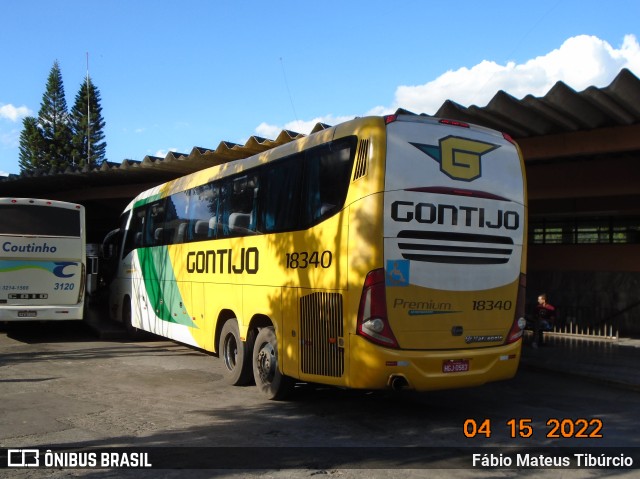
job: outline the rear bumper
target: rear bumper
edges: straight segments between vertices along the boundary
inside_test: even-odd
[[[394,382],[402,384],[407,388],[422,391],[449,389],[478,386],[490,382],[509,379],[515,376],[519,364],[521,352],[521,339],[512,344],[492,347],[458,350],[434,351],[395,350],[377,346],[353,334],[350,338],[351,343],[349,376],[347,380],[349,387],[361,389],[381,389],[390,388]],[[467,360],[469,365],[469,371],[443,373],[443,364],[452,360]]]
[[[82,320],[84,316],[84,305],[74,305],[72,306],[4,306],[0,308],[0,322],[9,321],[38,321],[61,320]]]

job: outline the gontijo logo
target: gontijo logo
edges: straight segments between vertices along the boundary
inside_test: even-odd
[[[435,160],[440,164],[440,170],[452,179],[467,181],[473,181],[481,176],[481,156],[500,147],[499,145],[453,136],[447,136],[439,140],[439,146],[416,143],[410,143],[415,147]]]

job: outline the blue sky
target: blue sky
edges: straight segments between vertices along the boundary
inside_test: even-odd
[[[169,151],[189,153],[194,146],[215,148],[221,140],[243,143],[253,134],[273,139],[283,127],[307,134],[317,120],[332,124],[357,116],[386,113],[401,107],[417,112],[434,113],[445,99],[483,107],[500,88],[520,98],[528,94],[542,96],[560,79],[579,91],[591,85],[606,86],[625,66],[640,77],[640,3],[636,0],[543,0],[512,2],[492,1],[368,0],[308,2],[293,1],[153,0],[59,0],[4,0],[0,7],[0,164],[0,174],[19,173],[18,147],[23,117],[38,114],[49,73],[55,60],[60,64],[69,110],[86,75],[88,52],[90,77],[101,93],[108,159],[118,163],[125,159],[141,160],[147,155],[165,156]]]

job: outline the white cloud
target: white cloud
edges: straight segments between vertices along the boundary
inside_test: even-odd
[[[258,136],[264,137],[270,139],[275,139],[283,128],[279,127],[279,126],[267,124],[266,122],[262,122],[258,127],[256,127],[255,131]]]
[[[640,44],[634,35],[625,35],[621,48],[614,48],[607,42],[594,36],[582,35],[569,38],[558,48],[546,54],[519,64],[512,62],[502,65],[490,60],[484,60],[476,65],[445,72],[435,79],[420,85],[402,85],[397,87],[394,102],[388,106],[374,106],[364,115],[382,115],[392,113],[399,107],[418,113],[434,114],[446,100],[451,100],[466,106],[472,105],[485,106],[498,91],[503,90],[517,98],[522,98],[527,95],[544,96],[560,80],[579,92],[591,86],[606,87],[624,67],[640,77]],[[255,129],[258,135],[274,139],[283,128],[307,134],[318,121],[333,125],[363,114],[352,115],[335,117],[331,115],[315,118],[309,121],[295,121],[279,126],[262,123]]]
[[[609,43],[594,36],[581,35],[567,39],[558,49],[520,64],[509,62],[505,65],[500,65],[492,61],[485,60],[470,68],[464,67],[454,71],[448,71],[434,80],[421,85],[399,86],[396,91],[394,104],[392,110],[401,107],[412,111],[433,114],[448,99],[466,106],[473,104],[485,106],[500,89],[518,98],[522,98],[528,94],[544,96],[559,80],[580,92],[590,86],[604,87],[609,84],[622,68],[627,68],[640,75],[640,46],[634,34],[625,36],[622,46],[618,49],[613,48]]]
[[[305,134],[309,134],[317,123],[323,123],[331,125],[334,125],[353,119],[354,115],[336,117],[331,114],[323,116],[317,117],[307,121],[301,120],[297,120],[289,122],[282,126],[271,125],[264,122],[259,125],[255,130],[257,135],[263,137],[274,140],[283,129]]]
[[[0,118],[7,119],[13,122],[16,122],[21,119],[32,114],[31,110],[24,106],[16,107],[11,104],[4,104],[0,106]]]
[[[163,158],[165,158],[169,152],[176,152],[179,150],[176,148],[170,148],[167,150],[157,150],[152,156]]]

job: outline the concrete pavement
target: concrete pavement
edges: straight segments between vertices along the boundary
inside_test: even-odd
[[[530,342],[525,340],[522,351],[521,367],[538,369],[556,373],[567,374],[583,377],[635,390],[640,390],[640,340],[627,338],[613,339],[597,339],[549,334],[545,338],[545,345],[538,348],[532,348]]]
[[[640,339],[594,339],[554,334],[545,334],[545,345],[536,349],[531,348],[530,333],[526,334],[522,350],[521,367],[537,369],[557,373],[574,375],[640,391]],[[127,338],[129,336],[123,325],[105,319],[102,315],[90,312],[86,319],[87,323],[100,339],[110,340]]]

